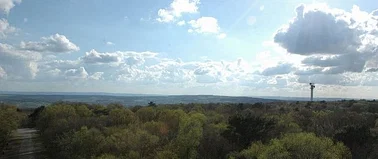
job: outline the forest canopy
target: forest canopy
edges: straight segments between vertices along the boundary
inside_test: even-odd
[[[256,103],[252,104],[244,103],[234,104],[226,103],[157,105],[154,103],[144,107],[140,106],[126,107],[120,104],[101,105],[82,103],[58,102],[45,107],[40,107],[29,115],[30,125],[35,126],[39,131],[47,152],[50,158],[66,158],[81,159],[88,158],[109,159],[113,158],[188,159],[203,158],[207,159],[232,158],[248,159],[287,158],[378,158],[378,142],[376,136],[378,132],[378,102],[361,100],[359,101],[315,102],[288,102]],[[2,119],[17,111],[17,107],[7,106],[2,106],[0,111]],[[9,130],[14,130],[17,126],[11,125]],[[0,124],[5,125],[2,121]]]

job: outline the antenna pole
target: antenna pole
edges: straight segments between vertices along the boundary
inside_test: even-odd
[[[315,87],[314,83],[310,83],[311,95],[311,101],[313,101],[313,91]]]

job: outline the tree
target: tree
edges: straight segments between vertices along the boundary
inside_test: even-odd
[[[203,136],[201,139],[200,144],[198,150],[198,154],[199,154],[198,158],[214,159],[225,158],[226,155],[232,150],[228,140],[221,136],[221,133],[227,129],[227,124],[225,123],[220,123],[216,124],[212,123],[207,123],[204,125],[203,132]]]
[[[135,116],[133,112],[131,110],[123,108],[115,108],[110,111],[109,114],[110,125],[126,125],[126,126],[131,123],[135,121]]]
[[[351,154],[346,146],[339,142],[335,143],[329,138],[321,137],[317,137],[312,133],[296,133],[292,134],[286,134],[283,138],[279,139],[272,139],[269,144],[265,145],[260,142],[253,143],[248,149],[244,150],[240,153],[240,156],[248,159],[252,159],[256,158],[258,159],[273,158],[278,159],[295,158],[299,159],[306,158],[314,158],[337,159],[346,159],[351,158]]]
[[[156,117],[156,112],[154,108],[150,107],[144,107],[140,109],[136,112],[136,114],[140,121],[144,123],[145,122],[151,121],[155,119]]]
[[[203,132],[203,125],[206,119],[206,118],[203,114],[199,113],[194,113],[189,116],[184,116],[180,118],[179,129],[177,137],[174,139],[171,150],[172,149],[174,149],[180,158],[187,159],[193,159],[197,158],[197,149],[199,145],[202,138]]]
[[[118,156],[123,155],[130,156],[140,156],[141,158],[145,158],[149,157],[153,154],[155,149],[158,145],[159,137],[151,134],[144,130],[138,129],[133,130],[129,129],[120,129],[120,131],[114,133],[107,137],[106,142],[107,143],[105,148],[104,148],[107,153],[111,153]]]
[[[101,150],[102,150],[105,143],[105,139],[101,132],[99,130],[92,128],[93,129],[89,129],[86,127],[82,127],[79,131],[66,133],[58,140],[58,144],[62,151],[59,151],[57,156],[59,156],[59,158],[90,158],[93,156],[97,156],[101,154]]]
[[[53,106],[46,107],[41,114],[41,115],[38,121],[37,120],[37,125],[38,129],[42,131],[42,132],[53,127],[54,126],[58,126],[57,123],[59,120],[72,121],[80,117],[76,114],[76,111],[74,107],[67,105],[51,105]]]
[[[240,150],[245,148],[249,146],[251,142],[258,141],[267,141],[271,136],[272,131],[274,128],[276,123],[275,121],[271,119],[267,119],[259,116],[255,116],[251,114],[243,115],[238,114],[229,118],[229,125],[226,130],[222,133],[222,137],[223,136],[230,141],[230,142],[235,144],[235,148],[236,150]]]
[[[78,105],[80,106],[76,106],[74,107],[76,111],[76,114],[80,115],[78,116],[81,117],[89,117],[93,115],[93,113],[90,109],[89,110],[87,106],[83,105]]]
[[[18,107],[1,103],[0,104],[0,150],[3,146],[3,145],[7,140],[11,134],[12,131],[18,128],[22,119],[21,113],[17,112],[17,108]]]
[[[164,150],[162,151],[157,151],[156,156],[155,154],[155,159],[179,159],[179,157],[173,152],[168,150]]]
[[[167,141],[167,142],[173,139],[177,136],[179,129],[179,125],[181,118],[185,117],[188,115],[182,110],[173,110],[165,109],[160,112],[158,116],[158,121],[162,122],[166,124],[164,131],[165,133],[167,130],[167,134],[166,138],[163,138],[163,140]]]
[[[151,101],[147,104],[149,105],[147,106],[156,107],[156,103],[155,103]]]
[[[286,113],[288,114],[277,115],[271,116],[276,122],[275,127],[272,131],[272,134],[275,136],[279,137],[282,135],[289,133],[297,133],[302,131],[302,130],[299,125],[295,122],[294,118],[293,118],[291,113]]]
[[[340,141],[350,148],[353,158],[367,158],[371,152],[372,150],[374,138],[370,132],[370,128],[365,125],[359,125],[361,126],[354,125],[356,126],[346,126],[343,130],[336,134],[335,134],[334,138],[338,141]]]
[[[111,103],[107,105],[107,108],[110,110],[115,109],[119,109],[126,108],[120,103]]]
[[[41,106],[39,107],[32,112],[34,113],[29,114],[28,117],[30,122],[29,125],[31,127],[35,127],[36,125],[36,121],[40,118],[40,114],[41,114],[45,107],[46,106]]]

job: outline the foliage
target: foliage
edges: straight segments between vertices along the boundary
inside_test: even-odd
[[[0,149],[2,149],[7,140],[11,134],[11,132],[19,127],[20,123],[24,117],[18,110],[16,106],[9,105],[1,103],[0,104]]]
[[[201,158],[209,159],[236,158],[372,158],[378,158],[378,142],[376,136],[378,136],[378,114],[375,114],[378,104],[374,101],[345,101],[323,102],[285,102],[263,103],[225,103],[156,105],[152,102],[147,106],[126,107],[120,104],[113,103],[106,106],[95,104],[59,102],[36,110],[30,116],[39,130],[51,158],[89,158],[108,159],[117,158],[175,159],[182,158],[186,159]],[[10,112],[16,112],[15,106]]]
[[[236,145],[236,150],[244,149],[244,148],[248,147],[251,142],[258,141],[266,141],[270,139],[272,130],[274,129],[276,123],[277,122],[271,119],[268,119],[250,114],[244,115],[237,114],[237,115],[230,117],[229,121],[229,125],[226,130],[222,133],[222,137],[223,136]]]
[[[279,139],[274,139],[270,141],[270,143],[265,145],[260,142],[254,143],[248,149],[241,151],[240,155],[246,158],[259,158],[257,159],[274,158],[280,159],[289,158],[313,158],[336,159],[340,159],[351,158],[351,155],[347,147],[340,143],[335,143],[329,138],[316,137],[315,134],[309,133],[294,133],[292,134],[286,134],[283,138]]]
[[[335,139],[342,142],[347,146],[349,147],[352,153],[354,159],[355,158],[368,158],[372,150],[373,152],[373,142],[375,138],[372,135],[369,128],[365,125],[356,125],[352,126],[347,126],[342,129],[339,133],[335,134]]]

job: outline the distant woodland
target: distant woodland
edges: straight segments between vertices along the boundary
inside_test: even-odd
[[[13,106],[2,104],[0,108],[0,143],[4,144],[12,131],[20,127],[36,127],[41,135],[48,157],[59,159],[123,159],[223,159],[278,159],[327,158],[332,159],[343,158],[378,158],[378,102],[363,100],[345,100],[332,102],[279,102],[250,104],[246,103],[175,104],[169,105],[156,105],[153,101],[146,106],[126,107],[120,104],[101,105],[81,103],[60,102],[28,111],[20,110]]]

